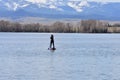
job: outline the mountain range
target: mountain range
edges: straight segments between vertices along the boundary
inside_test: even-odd
[[[91,1],[84,0],[80,1],[72,1],[56,0],[42,0],[34,2],[31,0],[0,0],[0,17],[15,19],[27,17],[36,17],[41,18],[58,19],[63,19],[67,18],[72,19],[88,19],[105,20],[114,20],[119,21],[120,19],[120,3],[118,2],[106,2],[106,3]]]

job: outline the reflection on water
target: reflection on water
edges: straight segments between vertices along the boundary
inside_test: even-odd
[[[0,80],[120,80],[120,38],[119,34],[58,34],[54,34],[55,36],[55,43],[57,48],[58,49],[54,51],[48,50],[50,34],[46,33],[41,33],[43,34],[37,33],[0,33]]]

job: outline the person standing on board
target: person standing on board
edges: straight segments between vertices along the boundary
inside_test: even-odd
[[[55,35],[51,34],[50,41],[50,48],[54,49],[55,49],[54,40],[54,36]],[[53,44],[53,48],[52,47]]]

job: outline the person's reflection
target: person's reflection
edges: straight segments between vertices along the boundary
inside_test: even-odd
[[[55,72],[54,59],[54,54],[52,52],[50,55],[50,68],[49,66],[50,74],[50,80],[54,80],[55,78]],[[51,51],[54,52],[54,50]]]

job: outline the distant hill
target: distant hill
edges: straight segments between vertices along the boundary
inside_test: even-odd
[[[119,21],[120,19],[120,3],[115,3],[111,2],[107,3],[89,2],[85,0],[79,1],[66,1],[62,2],[57,1],[55,2],[53,1],[49,2],[34,3],[27,0],[0,0],[0,17],[15,19],[17,19],[27,17],[35,17],[42,18],[59,19],[63,19],[67,18],[74,19],[87,19],[104,20],[114,20]]]

